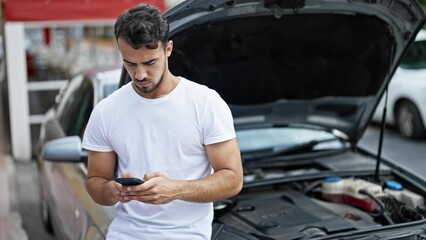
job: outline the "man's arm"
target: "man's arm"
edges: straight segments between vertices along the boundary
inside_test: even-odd
[[[116,162],[117,161],[115,152],[101,152],[89,151],[88,160],[87,189],[89,193],[93,200],[99,204],[104,205],[112,205],[120,200],[120,187],[121,185],[113,181],[114,174]]]
[[[240,151],[236,138],[230,140],[205,146],[208,158],[214,170],[213,174],[201,180],[189,181],[185,184],[185,190],[180,198],[183,200],[199,202],[210,202],[224,199],[235,195],[239,193],[243,184],[243,174]]]
[[[152,204],[163,204],[177,199],[194,202],[209,202],[221,200],[238,194],[242,187],[243,183],[243,173],[239,148],[236,138],[226,141],[205,146],[208,158],[214,170],[214,173],[202,179],[196,180],[173,180],[168,178],[160,173],[147,173],[144,178],[146,182],[138,186],[132,187],[130,191],[126,189],[126,196],[131,200],[136,200]]]

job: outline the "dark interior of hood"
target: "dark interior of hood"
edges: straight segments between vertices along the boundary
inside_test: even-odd
[[[394,41],[386,24],[374,17],[363,15],[316,14],[316,15],[297,14],[276,18],[272,16],[263,16],[228,19],[191,26],[172,35],[171,38],[174,42],[174,51],[168,62],[173,73],[216,89],[228,103],[241,105],[266,103],[282,99],[308,99],[329,96],[370,96],[376,94],[389,71]]]

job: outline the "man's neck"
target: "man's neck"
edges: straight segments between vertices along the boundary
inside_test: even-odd
[[[164,75],[164,77],[163,81],[161,84],[158,89],[150,93],[140,93],[142,97],[150,99],[155,99],[163,97],[169,94],[170,93],[175,89],[178,84],[180,80],[180,78],[175,76],[169,72]]]

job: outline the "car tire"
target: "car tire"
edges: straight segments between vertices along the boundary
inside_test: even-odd
[[[398,131],[402,136],[407,138],[418,139],[424,137],[426,132],[424,127],[422,121],[420,114],[415,104],[407,100],[403,100],[405,101],[400,102],[396,107],[395,115],[396,125]]]

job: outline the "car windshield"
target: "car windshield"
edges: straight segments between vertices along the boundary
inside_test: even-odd
[[[321,130],[315,129],[280,127],[269,127],[265,128],[245,129],[237,130],[236,133],[240,149],[245,159],[256,159],[260,157],[265,157],[298,153],[303,152],[321,150],[340,149],[345,147],[344,143],[332,133]]]
[[[401,62],[400,66],[405,69],[419,69],[426,68],[426,40],[422,40],[424,41],[417,41],[408,49],[403,58]]]

